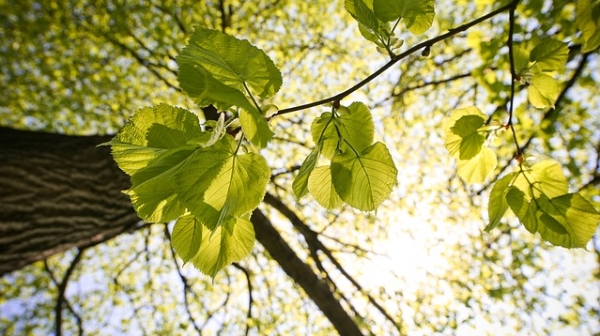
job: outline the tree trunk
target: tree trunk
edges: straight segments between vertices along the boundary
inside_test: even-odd
[[[83,247],[98,244],[129,230],[135,230],[141,223],[131,205],[129,198],[120,191],[129,188],[129,177],[118,168],[112,158],[109,147],[95,147],[99,144],[110,140],[110,136],[73,136],[18,130],[0,127],[0,276],[74,247]],[[264,215],[257,210],[252,217],[257,239],[286,272],[311,298],[339,332],[344,335],[362,335],[351,317],[343,308],[324,282],[318,278],[309,266],[302,262]]]
[[[69,136],[47,133],[16,130],[0,127],[0,275],[19,269],[29,264],[75,247],[90,246],[107,240],[137,226],[140,222],[127,197],[120,191],[128,188],[129,179],[117,166],[110,155],[110,147],[95,147],[111,138],[107,136]]]

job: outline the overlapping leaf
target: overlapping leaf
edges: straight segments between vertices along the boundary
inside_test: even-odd
[[[549,199],[544,195],[529,201],[521,190],[512,186],[507,193],[507,201],[513,211],[528,230],[533,233],[540,233],[543,239],[555,245],[570,248],[583,248],[592,237],[600,222],[600,215],[590,203],[578,194],[566,194]]]
[[[310,176],[308,183],[308,187],[317,202],[322,206],[328,209],[332,209],[338,207],[342,204],[342,200],[335,190],[332,180],[331,166],[321,166],[314,169]]]
[[[372,144],[374,135],[374,125],[371,114],[367,106],[359,102],[354,102],[347,107],[341,106],[339,116],[334,118],[329,112],[324,113],[313,122],[311,129],[313,139],[317,143],[322,142],[321,154],[328,159],[332,158],[337,151],[346,151],[351,147],[358,152]]]
[[[270,58],[261,50],[251,45],[247,40],[241,40],[214,30],[198,28],[191,37],[188,46],[184,48],[177,60],[179,67],[178,79],[183,90],[201,106],[212,104],[222,110],[235,106],[241,107],[240,118],[241,126],[248,139],[259,148],[264,148],[273,135],[264,117],[248,97],[255,94],[263,98],[271,96],[277,92],[281,86],[282,80],[281,74]]]
[[[397,170],[390,154],[386,147],[383,143],[377,142],[371,146],[367,147],[356,157],[354,153],[338,154],[332,159],[331,166],[332,181],[337,193],[343,201],[360,210],[369,211],[376,209],[389,195],[396,182],[397,176]]]
[[[583,43],[582,50],[585,53],[593,51],[600,47],[600,3],[592,0],[577,0],[576,17],[576,21],[577,27],[581,30]]]
[[[213,231],[203,226],[202,239],[199,250],[195,256],[191,261],[200,271],[214,278],[218,272],[226,266],[234,262],[241,260],[251,252],[255,239],[254,229],[252,224],[247,218],[236,218],[227,221]]]
[[[308,184],[309,178],[312,172],[316,166],[320,153],[320,149],[321,148],[317,147],[309,154],[302,164],[299,170],[298,174],[294,180],[292,186],[294,193],[298,199],[302,197],[308,192]]]
[[[409,29],[413,34],[418,35],[423,33],[431,27],[435,15],[434,4],[434,0],[373,0],[373,7],[375,15],[383,22],[395,21],[402,18],[407,29]]]
[[[496,181],[490,193],[488,204],[488,214],[489,222],[484,230],[488,232],[495,228],[500,222],[502,218],[506,212],[509,206],[506,199],[506,195],[509,187],[516,177],[517,173],[511,173]]]
[[[217,81],[241,92],[246,92],[246,85],[256,94],[263,98],[274,95],[279,89],[282,83],[281,73],[271,60],[263,51],[252,45],[246,40],[240,40],[215,30],[201,28],[197,28],[177,59],[178,66],[187,65],[186,69],[203,68]],[[195,84],[188,80],[188,77],[180,77],[180,84],[187,93],[187,88]]]

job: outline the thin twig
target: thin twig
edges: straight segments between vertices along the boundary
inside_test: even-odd
[[[336,95],[310,103],[283,109],[276,113],[271,118],[282,115],[334,102],[339,101],[373,80],[391,67],[396,63],[410,55],[426,47],[430,47],[436,43],[447,39],[467,30],[472,27],[497,15],[515,6],[520,0],[514,0],[509,3],[479,18],[456,28],[451,29],[446,33],[433,38],[415,45],[404,52],[399,54],[394,57],[387,63],[379,69],[358,83],[346,90]]]

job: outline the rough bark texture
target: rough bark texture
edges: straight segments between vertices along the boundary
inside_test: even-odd
[[[104,136],[73,136],[17,130],[0,127],[0,276],[73,247],[82,247],[100,243],[139,226],[140,222],[127,197],[120,191],[129,188],[129,178],[114,163],[108,147],[95,147],[111,138]],[[344,309],[328,288],[306,264],[302,262],[264,215],[258,209],[252,217],[257,239],[290,277],[304,290],[342,335],[362,335],[351,317]]]
[[[95,147],[100,143],[108,141],[111,137],[93,136],[69,136],[47,133],[16,130],[0,127],[0,276],[7,273],[71,248],[97,244],[135,227],[140,221],[133,210],[128,197],[120,192],[128,187],[129,179],[112,160],[109,147]]]

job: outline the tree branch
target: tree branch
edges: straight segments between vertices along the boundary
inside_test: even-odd
[[[270,221],[261,211],[257,209],[253,213],[251,220],[255,228],[256,238],[265,248],[274,260],[276,260],[285,272],[289,276],[300,286],[319,308],[341,335],[363,335],[354,321],[343,308],[325,283],[317,277],[310,267],[300,260],[296,254],[283,239],[279,232],[275,229]]]
[[[346,90],[336,95],[310,103],[283,109],[270,117],[272,118],[277,116],[286,114],[342,100],[344,98],[376,78],[386,71],[396,63],[410,55],[420,50],[452,37],[457,34],[463,32],[476,25],[514,7],[520,0],[514,0],[509,3],[479,18],[456,28],[451,29],[446,33],[433,38],[415,45],[404,52],[399,54],[394,57],[387,63],[379,69],[358,83]]]

